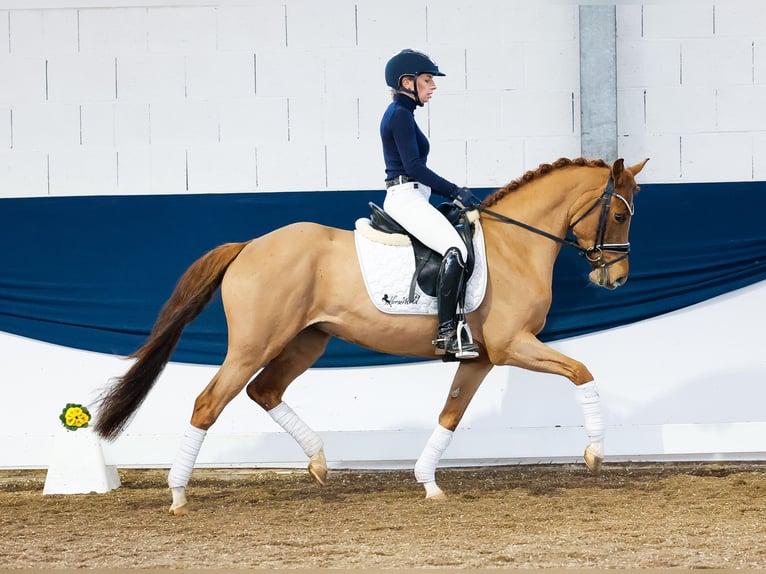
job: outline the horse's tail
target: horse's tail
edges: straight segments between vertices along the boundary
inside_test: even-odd
[[[96,433],[104,439],[113,440],[124,430],[134,413],[141,405],[169,360],[186,326],[200,314],[218,289],[229,266],[248,243],[226,243],[208,252],[192,264],[181,277],[174,291],[161,310],[146,342],[130,357],[138,359],[124,376],[120,377],[99,399],[99,406],[95,429]]]

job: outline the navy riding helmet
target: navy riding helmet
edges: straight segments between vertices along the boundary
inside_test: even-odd
[[[405,49],[392,57],[387,63],[385,69],[385,74],[386,84],[395,91],[402,89],[400,83],[402,78],[406,76],[411,76],[417,78],[418,75],[426,73],[436,76],[446,76],[439,69],[437,65],[430,57],[423,53],[410,49]],[[416,90],[415,92],[416,100],[420,103]]]

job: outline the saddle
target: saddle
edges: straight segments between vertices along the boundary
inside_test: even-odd
[[[429,296],[436,297],[436,287],[439,270],[442,260],[442,255],[426,246],[399,224],[377,204],[369,202],[370,212],[370,226],[377,231],[384,233],[406,235],[412,243],[415,262],[415,271],[411,280],[409,293],[410,299],[414,297],[416,286]],[[466,246],[468,255],[466,263],[466,277],[462,285],[464,290],[473,271],[475,260],[473,240],[475,224],[470,220],[465,211],[453,203],[445,202],[436,207],[455,228]],[[461,293],[460,300],[462,301],[465,294]]]

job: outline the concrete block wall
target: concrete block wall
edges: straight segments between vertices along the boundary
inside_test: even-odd
[[[246,2],[147,2],[43,0],[28,9],[21,1],[0,12],[0,197],[16,196],[381,189],[384,175],[378,132],[380,118],[391,97],[382,77],[386,59],[407,46],[428,51],[449,75],[440,80],[437,99],[416,115],[432,141],[431,167],[458,184],[479,187],[501,185],[542,162],[579,154],[577,6],[484,0],[467,5],[459,1],[257,0]]]
[[[736,181],[762,180],[766,177],[766,28],[766,13],[758,0],[737,0],[729,2],[671,2],[617,6],[618,123],[620,156],[634,157],[645,154],[653,159],[642,174],[642,180],[673,182]]]
[[[458,184],[482,188],[501,185],[543,162],[580,155],[578,7],[573,3],[485,0],[467,3],[456,0],[304,0],[130,1],[38,0],[30,9],[25,2],[8,2],[0,12],[0,197],[56,195],[376,189],[382,186],[383,170],[378,132],[379,119],[390,97],[381,75],[386,59],[405,46],[428,51],[449,75],[439,80],[437,97],[416,116],[432,141],[431,167]],[[617,5],[618,138],[620,155],[632,163],[651,156],[641,181],[747,181],[766,177],[766,18],[758,0],[723,2],[672,2]]]

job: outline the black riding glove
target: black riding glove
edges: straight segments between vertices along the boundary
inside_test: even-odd
[[[458,189],[453,201],[466,209],[474,209],[481,205],[481,200],[474,195],[469,188],[464,187]]]

